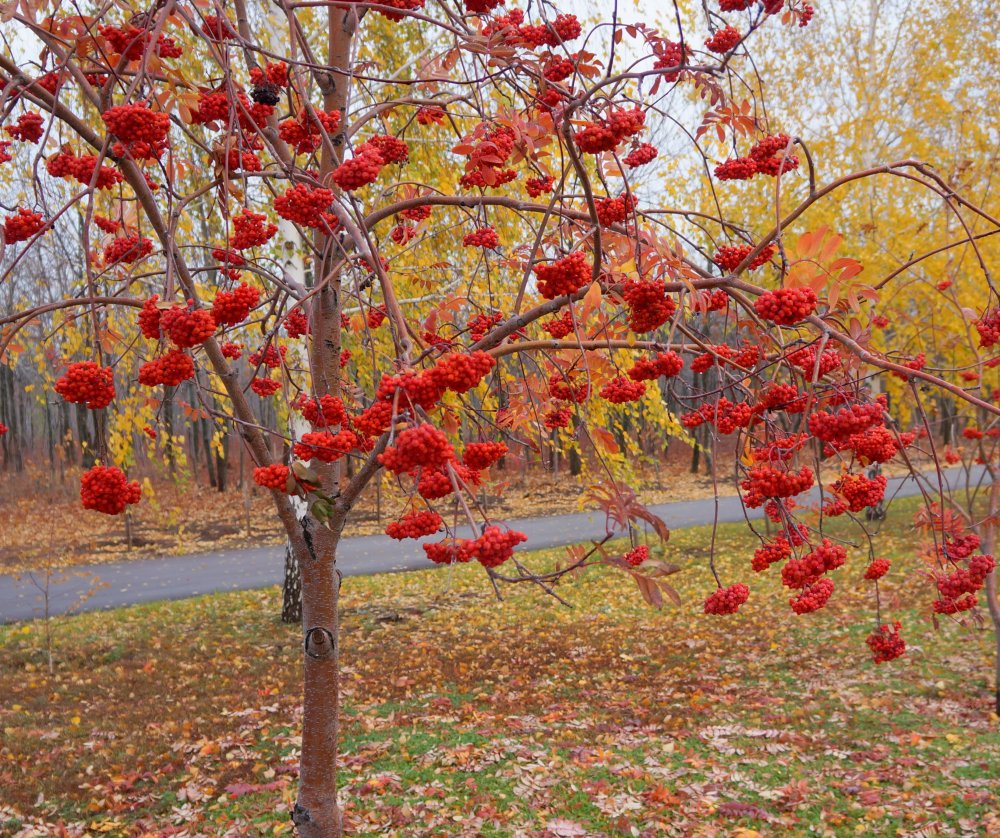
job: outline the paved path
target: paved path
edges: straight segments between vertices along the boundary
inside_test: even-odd
[[[283,571],[283,547],[258,547],[94,565],[82,565],[67,569],[68,579],[50,584],[50,608],[52,615],[73,611],[108,609],[158,600],[178,599],[221,591],[255,589],[280,584]],[[432,568],[418,542],[411,540],[399,542],[382,535],[343,538],[338,551],[338,566],[345,575],[369,575]],[[541,518],[510,520],[511,527],[527,533],[529,547],[539,549],[603,538],[606,524],[602,513],[574,513]],[[36,618],[43,614],[39,591],[28,578],[0,574],[0,624]],[[710,524],[716,516],[716,502],[711,499],[660,504],[650,507],[671,529]],[[718,498],[717,515],[720,524],[744,521],[744,510],[736,496]],[[907,496],[919,493],[915,480],[908,478],[890,478],[887,496]],[[955,468],[945,473],[948,481],[960,485],[961,470]],[[94,576],[105,584],[84,600],[80,599],[93,588]],[[761,510],[746,510],[750,518],[762,518]]]

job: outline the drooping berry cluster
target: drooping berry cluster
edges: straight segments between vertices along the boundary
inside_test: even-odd
[[[234,232],[230,240],[230,246],[236,250],[243,250],[264,245],[275,235],[278,229],[276,225],[267,221],[266,215],[262,213],[255,213],[249,210],[245,210],[239,214],[233,217]]]
[[[616,198],[606,198],[600,199],[595,202],[596,213],[599,224],[606,227],[625,221],[634,210],[637,205],[637,198],[631,194],[624,194]]]
[[[865,579],[871,581],[875,581],[885,576],[888,572],[891,566],[890,560],[883,558],[876,558],[868,566],[864,574]]]
[[[728,587],[720,587],[705,599],[704,606],[704,614],[724,615],[737,613],[740,607],[748,600],[750,591],[747,585],[741,583],[737,583]]]
[[[796,472],[782,470],[770,465],[756,465],[749,470],[748,477],[741,481],[741,486],[745,493],[744,502],[747,507],[754,508],[762,506],[766,500],[774,498],[788,498],[806,491],[814,485],[814,473],[809,467],[803,466]]]
[[[735,27],[727,26],[717,31],[705,41],[706,48],[713,52],[721,54],[728,52],[738,45],[742,38],[741,33]]]
[[[614,404],[620,404],[638,400],[645,394],[647,387],[643,381],[638,381],[622,376],[617,376],[605,384],[600,391],[600,397]]]
[[[281,382],[271,378],[258,376],[253,378],[250,383],[250,387],[254,393],[263,398],[273,396],[277,391],[281,389]]]
[[[288,487],[288,478],[291,470],[287,466],[280,464],[272,464],[264,467],[258,467],[254,469],[253,476],[255,483],[260,486],[282,492],[286,491]]]
[[[883,499],[887,482],[886,477],[879,475],[874,478],[869,478],[862,474],[846,474],[832,485],[832,491],[841,497],[851,512],[859,512],[868,507],[874,507]]]
[[[317,150],[321,145],[323,132],[332,137],[336,135],[340,127],[341,115],[340,111],[334,110],[328,112],[317,110],[310,112],[303,107],[295,118],[284,119],[278,126],[278,137],[295,149],[296,154],[306,154]]]
[[[542,329],[556,339],[560,339],[570,334],[574,331],[574,323],[572,313],[569,309],[565,309],[559,318],[553,318],[542,323]]]
[[[540,177],[530,178],[525,181],[525,187],[528,193],[531,197],[536,198],[543,194],[551,193],[554,187],[555,181],[554,177],[550,176],[542,176]]]
[[[625,283],[622,292],[622,296],[629,309],[628,318],[628,325],[631,331],[641,334],[654,331],[669,320],[674,314],[676,307],[673,299],[667,295],[663,280],[645,279],[632,279]]]
[[[986,554],[971,557],[967,560],[965,568],[959,568],[948,574],[941,574],[936,577],[936,584],[941,597],[933,602],[933,609],[936,613],[953,614],[968,610],[975,607],[977,603],[976,593],[984,586],[986,579],[996,566],[993,556]]]
[[[623,554],[622,559],[628,564],[633,567],[639,566],[649,559],[649,549],[647,545],[643,544],[637,546]]]
[[[46,226],[41,214],[19,207],[16,215],[8,216],[4,221],[4,241],[8,244],[12,244],[30,239],[38,233]]]
[[[332,177],[337,186],[345,191],[353,191],[375,182],[386,162],[376,147],[368,144],[363,144],[356,149],[354,156],[340,164],[333,172]]]
[[[766,137],[752,147],[748,156],[730,159],[715,167],[715,175],[721,180],[747,180],[758,174],[763,174],[773,176],[796,169],[799,164],[798,157],[785,153],[789,143],[789,137],[783,134]]]
[[[29,112],[20,115],[14,125],[5,126],[5,132],[15,140],[37,144],[44,133],[44,120],[38,113]]]
[[[591,267],[584,252],[576,251],[566,256],[549,263],[536,264],[534,269],[538,282],[538,290],[543,298],[552,299],[564,295],[573,294],[589,283],[591,276]]]
[[[722,269],[732,273],[756,247],[745,243],[744,245],[728,245],[721,248],[713,258],[713,262]],[[768,245],[748,264],[747,269],[753,270],[769,262],[775,251],[774,245]]]
[[[81,500],[84,508],[110,515],[122,514],[128,505],[137,504],[141,499],[141,489],[139,483],[135,481],[130,483],[121,469],[113,466],[108,467],[96,465],[81,476]]]
[[[879,664],[893,660],[903,655],[906,648],[905,641],[900,637],[901,624],[898,620],[891,625],[882,625],[875,631],[867,637],[866,642],[872,652],[874,663]]]
[[[479,228],[463,236],[463,245],[467,247],[480,247],[488,249],[493,249],[498,247],[500,243],[499,237],[495,229],[491,226]]]
[[[377,457],[384,467],[397,474],[411,472],[421,467],[438,467],[443,466],[454,459],[454,451],[444,432],[430,424],[425,423],[419,426],[406,429],[400,433],[394,445],[388,447]]]
[[[231,291],[220,291],[216,296],[211,311],[212,320],[220,326],[235,325],[245,321],[252,310],[260,303],[260,290],[245,283],[241,283]]]
[[[792,609],[797,614],[812,613],[824,607],[831,597],[835,587],[833,581],[824,576],[802,590],[799,595],[788,601]]]
[[[82,185],[89,187],[92,181],[96,189],[109,189],[122,182],[124,178],[122,174],[114,168],[103,165],[98,166],[98,157],[94,154],[86,154],[77,156],[64,149],[46,161],[46,170],[52,177],[67,178],[72,178]]]
[[[393,539],[419,538],[433,534],[439,531],[443,522],[439,513],[429,510],[407,512],[399,521],[390,522],[385,529],[386,534]]]
[[[177,305],[160,312],[159,329],[180,349],[192,348],[203,343],[213,335],[216,329],[216,324],[210,311],[193,307],[193,300],[189,300],[186,306]]]
[[[54,389],[67,402],[86,405],[90,410],[99,410],[108,406],[115,397],[113,370],[109,367],[103,367],[93,361],[71,363],[64,374],[56,383]]]
[[[311,187],[300,182],[275,199],[274,208],[278,215],[286,219],[304,226],[322,228],[325,223],[325,215],[334,199],[334,194],[331,190],[320,187]]]
[[[110,108],[102,114],[102,119],[111,133],[128,146],[136,144],[145,144],[152,147],[160,146],[166,141],[170,126],[169,114],[161,111],[152,111],[147,103],[130,103]]]
[[[549,392],[553,399],[560,401],[583,403],[588,397],[590,393],[590,384],[582,371],[576,370],[571,370],[564,373],[558,371],[551,374],[548,382]]]
[[[475,470],[485,470],[498,461],[508,453],[508,447],[504,442],[489,441],[469,443],[464,450],[462,459],[467,466]]]
[[[135,234],[115,238],[104,248],[103,255],[104,263],[108,266],[119,264],[132,264],[152,253],[153,245],[151,239]]]
[[[629,377],[636,381],[643,381],[654,380],[662,376],[670,378],[679,374],[683,368],[683,360],[680,355],[672,351],[658,353],[654,358],[640,358],[628,372]]]
[[[1000,342],[1000,308],[993,308],[982,315],[974,324],[980,337],[980,347],[985,348],[989,348]]]
[[[573,136],[581,151],[594,154],[615,149],[621,141],[640,132],[644,126],[645,114],[639,107],[630,110],[618,109],[613,110],[602,120],[589,124]]]
[[[157,358],[143,364],[139,369],[138,378],[140,384],[151,387],[160,385],[177,386],[184,381],[194,377],[195,371],[193,359],[180,349],[174,349]]]
[[[817,304],[817,297],[815,291],[807,286],[796,288],[783,288],[766,292],[757,298],[754,304],[755,310],[759,316],[778,325],[793,325],[802,321],[814,312]]]
[[[658,157],[658,149],[653,145],[649,143],[642,143],[630,152],[622,161],[625,165],[631,168],[636,168],[648,164]]]
[[[342,430],[335,434],[328,431],[309,432],[302,435],[301,440],[293,446],[293,452],[296,457],[304,461],[315,459],[329,463],[334,462],[345,456],[358,447],[358,436],[350,430]]]

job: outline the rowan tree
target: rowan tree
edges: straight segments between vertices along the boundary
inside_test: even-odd
[[[339,697],[337,546],[357,500],[373,480],[387,473],[409,505],[386,529],[393,538],[421,538],[430,563],[478,562],[498,593],[508,584],[538,585],[561,600],[563,576],[586,567],[631,574],[650,603],[661,603],[670,569],[633,535],[642,524],[666,541],[667,531],[616,472],[614,419],[670,400],[681,407],[679,423],[741,451],[735,478],[747,508],[763,508],[772,524],[739,581],[706,569],[705,619],[723,621],[751,597],[754,572],[779,573],[789,592],[786,606],[803,615],[823,608],[853,550],[823,534],[828,515],[857,515],[882,500],[886,482],[865,467],[908,456],[920,432],[897,427],[871,382],[885,373],[938,390],[990,416],[1000,415],[997,400],[875,344],[881,277],[865,275],[848,239],[802,224],[807,212],[870,177],[916,184],[958,217],[998,225],[918,159],[897,159],[821,182],[807,144],[751,102],[747,52],[759,28],[807,27],[815,11],[801,0],[723,0],[698,19],[679,13],[668,31],[610,17],[591,28],[545,4],[529,14],[494,0],[352,2],[301,0],[268,7],[236,0],[230,5],[166,1],[144,8],[123,3],[84,14],[69,5],[10,4],[7,27],[20,39],[2,55],[4,156],[29,163],[6,176],[20,194],[5,210],[6,284],[22,283],[3,319],[3,354],[27,334],[60,346],[53,392],[69,403],[111,416],[139,392],[155,426],[163,389],[193,381],[206,415],[233,427],[254,462],[302,570],[304,711],[299,798],[292,817],[303,837],[342,834],[336,779]],[[557,569],[531,569],[516,553],[526,538],[483,512],[475,495],[513,444],[539,444],[555,435],[586,437],[610,473],[589,495],[608,517],[608,537]],[[661,153],[652,129],[695,142],[712,133],[730,146],[686,173],[722,193],[747,180],[758,186],[755,236],[720,212],[664,204],[643,180]],[[82,263],[73,293],[55,301],[37,299],[21,267],[25,252],[79,225]],[[81,503],[97,513],[120,514],[142,499],[127,458],[100,436],[99,461],[81,480]],[[879,565],[872,560],[871,655],[882,664],[905,652],[902,626],[879,606]],[[965,551],[964,575],[947,589],[954,599],[992,572],[992,561],[958,528],[949,531],[943,556]],[[402,65],[364,50],[373,25],[418,45]],[[991,337],[999,316],[985,264],[975,318]],[[54,335],[72,328],[88,339],[58,344]],[[26,42],[42,44],[37,61],[22,60]],[[802,499],[813,488],[821,491],[818,507]],[[633,539],[613,550],[613,534]]]

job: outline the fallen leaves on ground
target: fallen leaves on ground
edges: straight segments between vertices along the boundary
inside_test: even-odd
[[[875,667],[863,642],[874,620],[871,584],[862,581],[863,553],[836,573],[838,590],[828,609],[801,618],[789,612],[775,574],[754,575],[747,570],[753,543],[741,526],[719,528],[717,566],[724,581],[749,581],[752,597],[736,617],[708,618],[699,611],[710,586],[706,529],[675,532],[665,556],[685,569],[671,578],[684,602],[655,611],[644,606],[626,575],[592,571],[559,589],[574,607],[565,608],[534,588],[518,587],[497,603],[477,566],[344,580],[342,797],[350,834],[366,836],[571,836],[1000,835],[995,782],[1000,763],[1000,734],[992,709],[990,636],[984,629],[947,623],[936,633],[926,618],[927,592],[907,524],[911,511],[891,517],[875,548],[895,561],[882,589],[883,618],[902,618],[910,652],[902,660]],[[269,835],[289,833],[299,751],[299,629],[278,623],[279,593],[270,589],[152,605],[52,621],[55,674],[46,670],[44,623],[0,628],[0,833],[16,835]],[[561,554],[551,551],[528,559],[552,563]]]

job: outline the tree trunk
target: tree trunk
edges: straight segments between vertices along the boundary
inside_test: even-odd
[[[341,838],[343,833],[340,807],[337,798],[337,773],[339,726],[339,603],[340,575],[335,566],[335,550],[340,536],[327,527],[317,525],[310,516],[302,529],[311,555],[298,555],[303,581],[303,621],[304,711],[298,799],[293,810],[292,818],[301,838]]]

